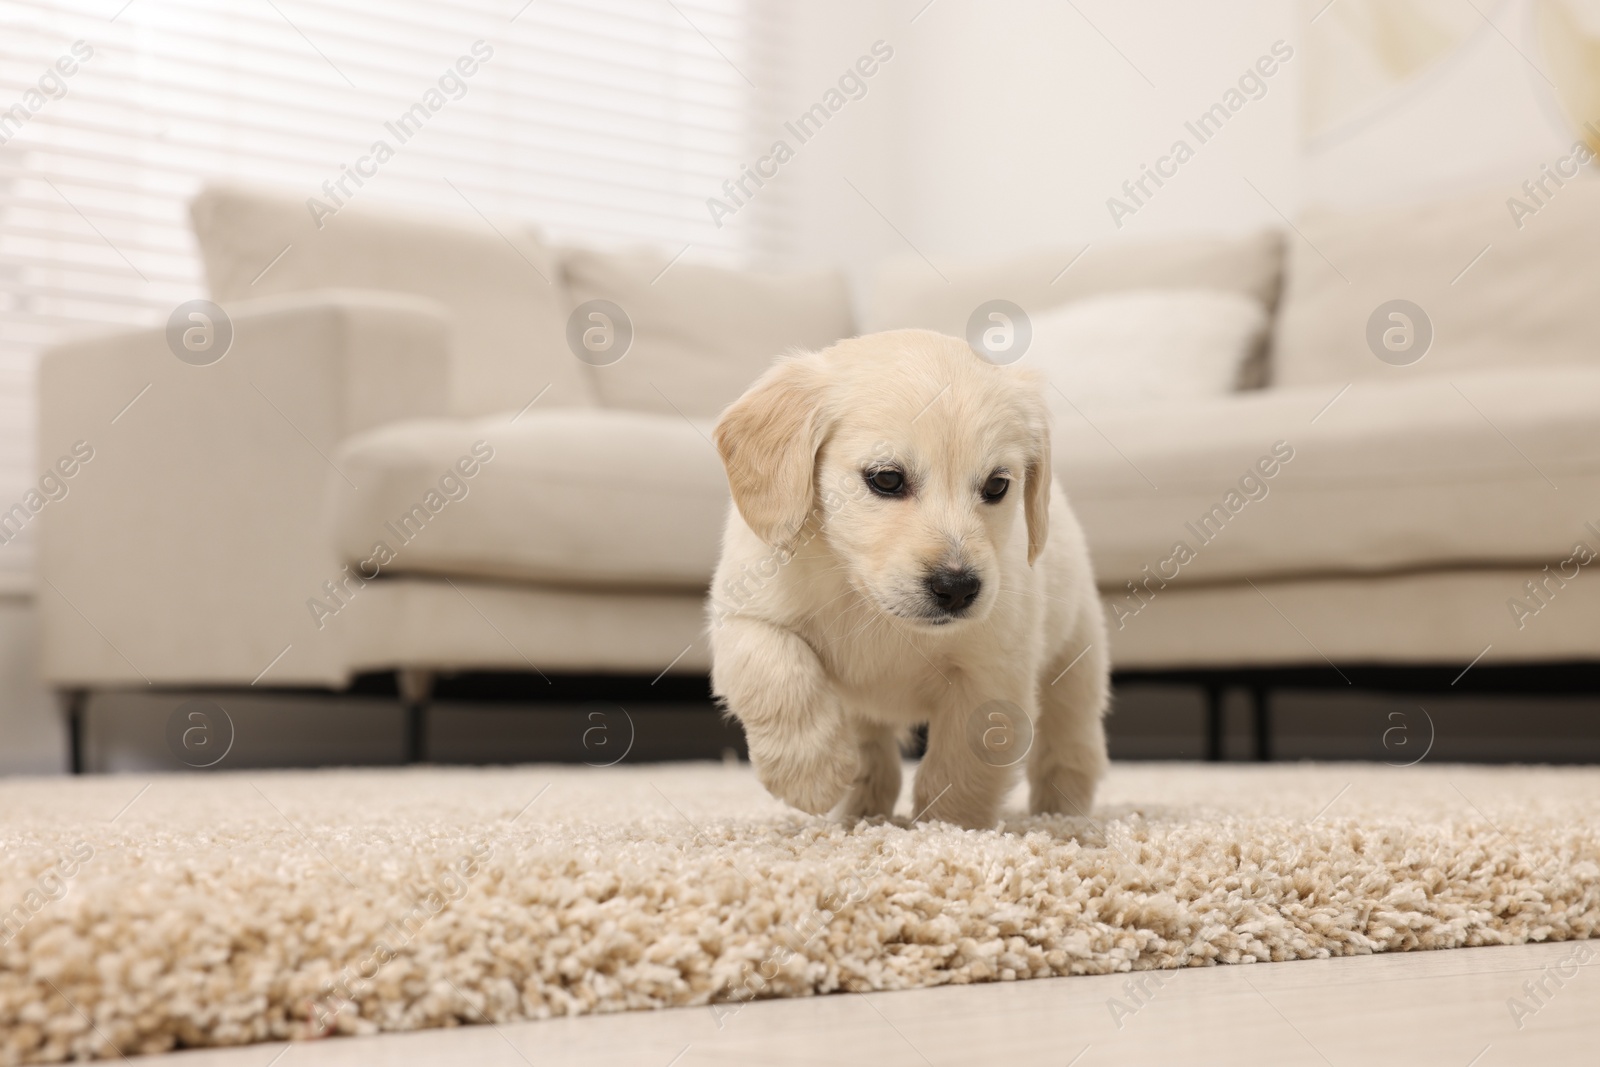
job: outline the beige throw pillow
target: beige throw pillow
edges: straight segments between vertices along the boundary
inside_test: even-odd
[[[625,354],[613,361],[611,353],[597,352],[591,363],[592,379],[603,406],[709,418],[720,413],[780,355],[788,351],[819,349],[855,332],[844,278],[836,271],[765,275],[682,262],[651,251],[610,252],[571,248],[564,256],[565,274],[573,306],[581,312],[588,301],[606,300],[625,311],[633,336]],[[608,328],[604,320],[594,320],[598,338]]]
[[[191,203],[191,213],[213,298],[223,305],[245,298],[325,288],[377,289],[419,295],[439,301],[452,313],[450,412],[463,417],[518,409],[548,385],[541,407],[593,406],[593,393],[583,365],[570,354],[563,340],[568,307],[556,259],[533,235],[506,225],[497,230],[479,219],[424,216],[355,201],[315,223],[303,197],[288,191],[222,185],[205,188]]]

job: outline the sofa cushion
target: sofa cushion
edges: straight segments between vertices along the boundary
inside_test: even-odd
[[[429,574],[635,589],[705,589],[716,560],[728,497],[722,465],[708,437],[709,424],[693,425],[678,416],[594,409],[544,411],[536,408],[516,420],[420,420],[394,423],[351,438],[334,455],[332,526],[339,556],[363,575]]]
[[[1533,215],[1514,211],[1504,189],[1442,202],[1344,215],[1314,211],[1298,223],[1303,238],[1290,241],[1285,292],[1274,347],[1272,381],[1287,385],[1454,374],[1473,369],[1579,364],[1600,367],[1600,271],[1594,260],[1600,242],[1600,182],[1581,177],[1556,190]],[[1414,363],[1402,352],[1391,362],[1376,357],[1367,340],[1368,323],[1380,306],[1401,298],[1420,307],[1433,327],[1431,348]]]
[[[790,350],[817,350],[855,333],[847,288],[842,275],[835,271],[767,275],[683,262],[650,251],[612,252],[571,249],[564,256],[566,282],[575,308],[591,300],[607,300],[624,309],[633,326],[632,346],[617,362],[591,366],[595,388],[605,406],[712,418],[735,399],[776,357]]]
[[[417,216],[356,201],[315,223],[304,199],[279,192],[224,185],[206,188],[192,202],[191,213],[213,298],[222,303],[250,297],[328,287],[390,290],[433,298],[452,312],[451,412],[467,417],[517,409],[549,385],[541,407],[591,406],[594,398],[583,367],[565,347],[566,298],[555,257],[533,236],[506,226],[500,234],[482,221]]]
[[[1042,371],[1050,381],[1044,399],[1059,419],[1079,407],[1093,410],[1228,394],[1235,390],[1242,365],[1258,349],[1267,329],[1267,317],[1260,304],[1250,297],[1213,290],[1132,290],[1083,299],[1032,316],[1032,338],[1021,364]]]
[[[982,303],[998,299],[1010,301],[1031,315],[1083,298],[1128,290],[1207,288],[1251,296],[1270,312],[1276,301],[1281,270],[1282,238],[1272,231],[1238,237],[1197,237],[1157,241],[1124,242],[1082,247],[1042,249],[992,260],[940,265],[941,278],[920,257],[908,256],[886,261],[876,273],[863,326],[868,331],[923,327],[964,338],[969,318]],[[1242,371],[1241,386],[1259,385],[1265,362],[1259,353]]]
[[[1531,574],[1568,558],[1578,539],[1600,546],[1600,498],[1600,368],[1546,368],[1519,373],[1489,372],[1400,383],[1357,383],[1342,393],[1331,387],[1276,389],[1112,413],[1065,421],[1054,428],[1052,448],[1056,473],[1086,529],[1101,588],[1114,591],[1154,573],[1183,583],[1368,573],[1459,566],[1527,566]]]

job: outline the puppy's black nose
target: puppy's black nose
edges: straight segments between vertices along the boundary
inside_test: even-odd
[[[981,580],[969,570],[941,568],[930,573],[926,581],[926,586],[940,608],[951,615],[960,615],[975,601],[981,586]]]

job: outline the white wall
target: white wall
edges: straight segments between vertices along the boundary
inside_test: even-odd
[[[1545,161],[1564,153],[1574,139],[1541,76],[1517,50],[1537,58],[1529,0],[1480,5],[1495,16],[1459,52],[1380,105],[1359,128],[1313,144],[1303,136],[1299,96],[1308,58],[1309,14],[1324,6],[1317,0],[1075,0],[947,0],[822,1],[797,10],[791,83],[796,112],[816,100],[851,61],[881,37],[896,49],[863,98],[848,105],[783,173],[784,194],[803,219],[799,259],[845,264],[859,280],[880,257],[921,251],[937,264],[955,257],[996,255],[1026,247],[1277,226],[1309,204],[1344,206],[1405,202],[1504,182],[1508,196]],[[1105,202],[1180,137],[1195,142],[1182,126],[1220,98],[1246,68],[1281,38],[1296,49],[1259,100],[1252,100],[1118,231]],[[852,180],[872,206],[844,182]]]
[[[910,174],[909,225],[930,256],[1006,251],[1042,243],[1091,241],[1185,230],[1237,230],[1277,221],[1272,209],[1241,179],[1248,177],[1273,201],[1296,197],[1294,60],[1267,81],[1266,95],[1245,105],[1216,137],[1202,145],[1183,125],[1221,97],[1277,39],[1293,39],[1287,5],[1277,0],[1199,4],[1167,0],[1142,4],[1088,2],[1072,5],[948,3],[936,5],[919,20],[906,48],[907,77],[901,111],[902,151]],[[1181,137],[1197,151],[1179,170],[1118,230],[1106,201],[1160,157]]]
[[[896,49],[864,99],[852,103],[803,151],[783,177],[796,181],[796,206],[807,211],[801,255],[810,260],[844,262],[858,273],[883,255],[912,254],[912,246],[933,260],[1185,231],[1239,231],[1281,221],[1243,176],[1287,212],[1299,205],[1302,187],[1295,121],[1298,55],[1267,82],[1267,95],[1246,105],[1214,140],[1200,146],[1182,125],[1214,102],[1278,39],[1294,40],[1290,0],[1229,0],[1201,5],[1174,0],[1130,4],[1085,0],[1070,4],[1019,1],[937,0],[912,21],[925,0],[904,3],[807,5],[792,73],[797,111],[822,93],[849,61],[881,37]],[[1198,151],[1118,232],[1105,202],[1184,136]],[[848,176],[872,206],[843,181]]]
[[[893,219],[907,179],[898,148],[891,140],[902,104],[900,84],[908,78],[903,41],[907,21],[899,3],[819,0],[788,9],[792,32],[785,71],[754,72],[754,78],[768,77],[780,86],[781,112],[796,117],[815,102],[880,39],[894,49],[894,56],[867,80],[866,96],[850,102],[816,137],[797,147],[795,159],[784,168],[778,179],[785,199],[781,210],[806,221],[797,230],[793,259],[803,263],[824,265],[872,263],[904,246],[847,185],[847,179],[870,196],[889,188],[891,200],[878,206]],[[770,131],[770,139],[795,144],[796,139],[780,126]],[[864,225],[863,213],[872,218],[875,225]],[[769,139],[758,131],[759,142]]]

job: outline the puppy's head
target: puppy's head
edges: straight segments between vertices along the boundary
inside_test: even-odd
[[[782,359],[723,414],[714,432],[735,503],[748,526],[764,541],[777,547],[821,537],[838,557],[853,585],[887,614],[932,626],[987,616],[999,592],[1003,561],[1015,555],[1032,565],[1047,538],[1050,477],[1048,423],[1037,380],[1026,371],[989,364],[961,340],[926,331],[903,330],[850,339],[819,353]]]

